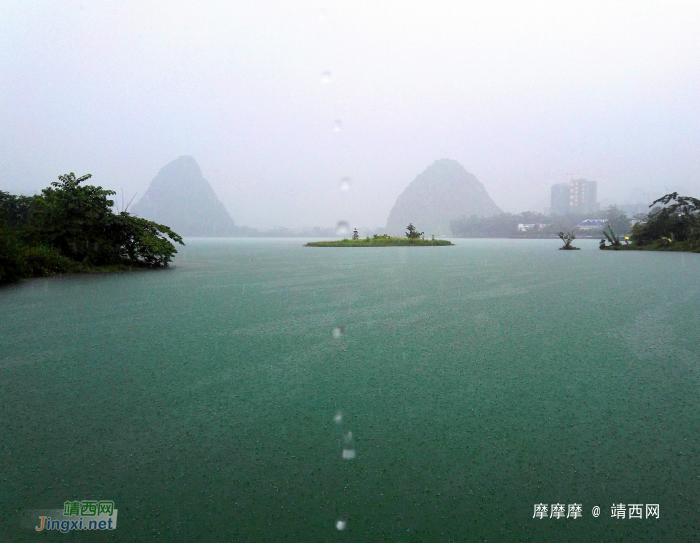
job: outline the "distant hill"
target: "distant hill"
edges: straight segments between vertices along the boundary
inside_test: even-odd
[[[448,159],[437,160],[411,182],[397,199],[387,221],[387,232],[398,235],[404,231],[409,222],[413,224],[428,237],[432,235],[452,235],[450,228],[450,221],[463,216],[469,217],[475,215],[484,217],[501,214],[502,210],[492,200],[481,182],[456,161]]]
[[[152,181],[148,189],[139,202],[129,210],[134,214],[167,226],[182,236],[205,237],[225,237],[235,235],[239,232],[232,218],[214,192],[207,180],[203,178],[201,170],[195,159],[189,156],[182,156],[163,167]]]

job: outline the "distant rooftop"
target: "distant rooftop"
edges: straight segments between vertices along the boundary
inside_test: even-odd
[[[603,219],[587,219],[576,225],[580,229],[584,230],[589,229],[596,229],[605,227],[607,221]]]
[[[548,226],[550,226],[550,224],[538,223],[532,223],[528,224],[520,223],[517,228],[521,231],[525,231],[529,229],[538,228],[544,228]]]

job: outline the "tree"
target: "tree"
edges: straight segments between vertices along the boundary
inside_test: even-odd
[[[167,238],[184,245],[182,238],[168,227],[139,217],[133,216],[124,211],[116,215],[111,220],[114,246],[117,247],[118,258],[128,260],[133,263],[152,267],[167,266],[177,252],[174,245]]]
[[[611,225],[608,223],[608,230],[603,230],[604,235],[610,243],[612,247],[616,249],[622,246],[618,236],[615,233]],[[603,244],[601,248],[605,246],[603,239]]]
[[[556,238],[558,231],[574,231],[577,224],[589,216],[571,214],[563,216],[548,216],[540,213],[530,212],[524,212],[519,214],[503,214],[487,217],[481,217],[474,215],[468,218],[463,216],[450,222],[452,233],[455,237],[478,238]],[[519,224],[534,224],[539,225],[524,231],[518,229]]]
[[[59,177],[59,182],[52,183],[52,188],[43,189],[38,215],[42,236],[49,246],[55,247],[76,261],[99,265],[111,264],[126,260],[131,263],[154,267],[167,265],[177,251],[169,239],[183,245],[182,238],[168,227],[131,215],[125,211],[115,214],[112,210],[114,203],[109,197],[117,193],[98,187],[80,184],[90,178],[90,174],[77,178],[72,172]]]
[[[691,197],[679,196],[677,192],[668,194],[656,200],[649,206],[650,208],[659,203],[667,207],[668,211],[671,213],[677,213],[684,216],[697,215],[700,210],[700,200]],[[676,203],[668,205],[671,201],[675,201]]]
[[[26,225],[31,217],[33,206],[36,200],[36,197],[20,196],[16,196],[0,190],[0,224],[8,228],[17,229]]]
[[[20,278],[27,275],[27,266],[22,254],[23,250],[23,246],[15,233],[5,228],[0,227],[0,283],[15,281]]]
[[[73,172],[58,177],[59,182],[53,182],[50,187],[42,190],[42,196],[38,199],[33,221],[34,233],[44,245],[58,249],[63,254],[79,262],[87,262],[98,265],[110,262],[115,256],[115,248],[110,242],[110,230],[113,213],[111,209],[114,203],[109,197],[117,193],[98,186],[80,184],[90,178],[90,174],[77,178]]]
[[[421,232],[418,232],[415,226],[412,225],[412,223],[408,223],[410,224],[405,228],[407,228],[406,237],[410,239],[418,239],[425,233]]]
[[[673,192],[654,201],[649,207],[652,208],[645,224],[637,223],[632,230],[632,241],[638,245],[645,245],[665,238],[682,242],[691,239],[700,239],[700,199],[684,196],[679,196],[677,192]],[[663,207],[656,205],[660,203]]]
[[[573,232],[566,233],[562,232],[558,232],[558,237],[564,241],[564,246],[561,247],[560,250],[580,250],[580,248],[572,246],[571,244],[576,237]]]
[[[85,269],[96,266],[128,264],[148,267],[167,266],[177,252],[172,242],[183,244],[182,238],[168,227],[131,215],[125,211],[115,214],[112,210],[114,203],[110,198],[115,192],[96,186],[84,185],[90,174],[77,178],[73,172],[61,176],[39,195],[31,197],[13,196],[0,190],[0,275],[7,280],[25,276],[34,276]]]

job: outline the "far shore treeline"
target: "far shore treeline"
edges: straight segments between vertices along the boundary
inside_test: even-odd
[[[584,215],[548,215],[532,212],[517,214],[503,214],[487,217],[463,217],[451,222],[452,235],[462,238],[558,238],[563,233],[573,234],[574,237],[593,237],[601,239],[600,249],[662,250],[700,252],[700,200],[686,196],[679,196],[675,191],[656,200],[651,204],[649,213],[639,213],[630,218],[619,207],[611,206],[599,213]],[[587,219],[602,219],[603,226],[596,228],[578,226]]]
[[[464,217],[451,221],[450,226],[454,237],[465,238],[557,238],[560,231],[575,232],[579,237],[586,236],[602,237],[601,229],[589,231],[580,229],[578,225],[587,219],[602,219],[621,235],[628,235],[632,221],[643,219],[641,215],[629,218],[624,211],[615,206],[611,206],[603,211],[592,215],[586,214],[548,215],[536,212],[525,212],[518,214],[505,213],[486,217]],[[529,225],[525,230],[519,230],[519,225]]]
[[[125,210],[113,212],[114,201],[109,198],[116,192],[82,183],[92,176],[86,175],[79,178],[72,173],[59,176],[59,182],[54,182],[38,196],[16,196],[0,190],[0,283],[14,281],[22,278],[74,272],[111,271],[141,267],[166,267],[176,252],[173,241],[182,244],[182,238],[167,226],[134,216]]]
[[[132,215],[126,209],[114,211],[114,201],[109,198],[117,193],[101,187],[83,184],[91,175],[78,178],[72,173],[61,176],[40,194],[33,196],[19,196],[0,191],[0,283],[12,282],[21,278],[76,272],[113,271],[145,267],[166,267],[177,252],[173,243],[183,244],[182,238],[167,226]],[[630,217],[614,205],[597,215],[605,221],[603,229],[583,229],[578,226],[582,221],[593,217],[580,215],[548,216],[539,213],[503,214],[487,217],[463,217],[451,222],[452,235],[464,238],[555,238],[567,231],[572,241],[578,236],[601,237],[600,248],[610,250],[662,250],[700,252],[700,200],[673,192],[660,198],[650,204],[651,212]],[[360,239],[356,230],[352,240],[313,242],[307,246],[345,247],[408,245],[452,245],[448,240],[423,239],[423,234],[410,224],[405,238],[376,235]]]

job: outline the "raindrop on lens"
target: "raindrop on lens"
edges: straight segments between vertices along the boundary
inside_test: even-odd
[[[336,226],[336,235],[341,236],[343,236],[348,234],[350,230],[349,225],[347,221],[339,221]]]
[[[342,454],[342,458],[345,460],[351,460],[355,458],[356,454],[354,448],[353,439],[353,435],[350,430],[343,438],[344,442]]]
[[[330,71],[324,71],[322,74],[321,82],[324,84],[329,84],[331,81],[331,77],[332,75]]]
[[[343,191],[347,191],[350,189],[351,185],[351,179],[348,177],[343,177],[340,182],[340,189]]]
[[[341,131],[342,129],[342,125],[340,120],[336,120],[334,124],[334,128],[333,129],[336,133]]]
[[[337,530],[344,530],[346,526],[346,522],[343,520],[339,520],[336,522],[336,526]]]
[[[335,339],[338,339],[344,335],[345,331],[345,327],[343,326],[337,326],[333,328],[332,334]]]

